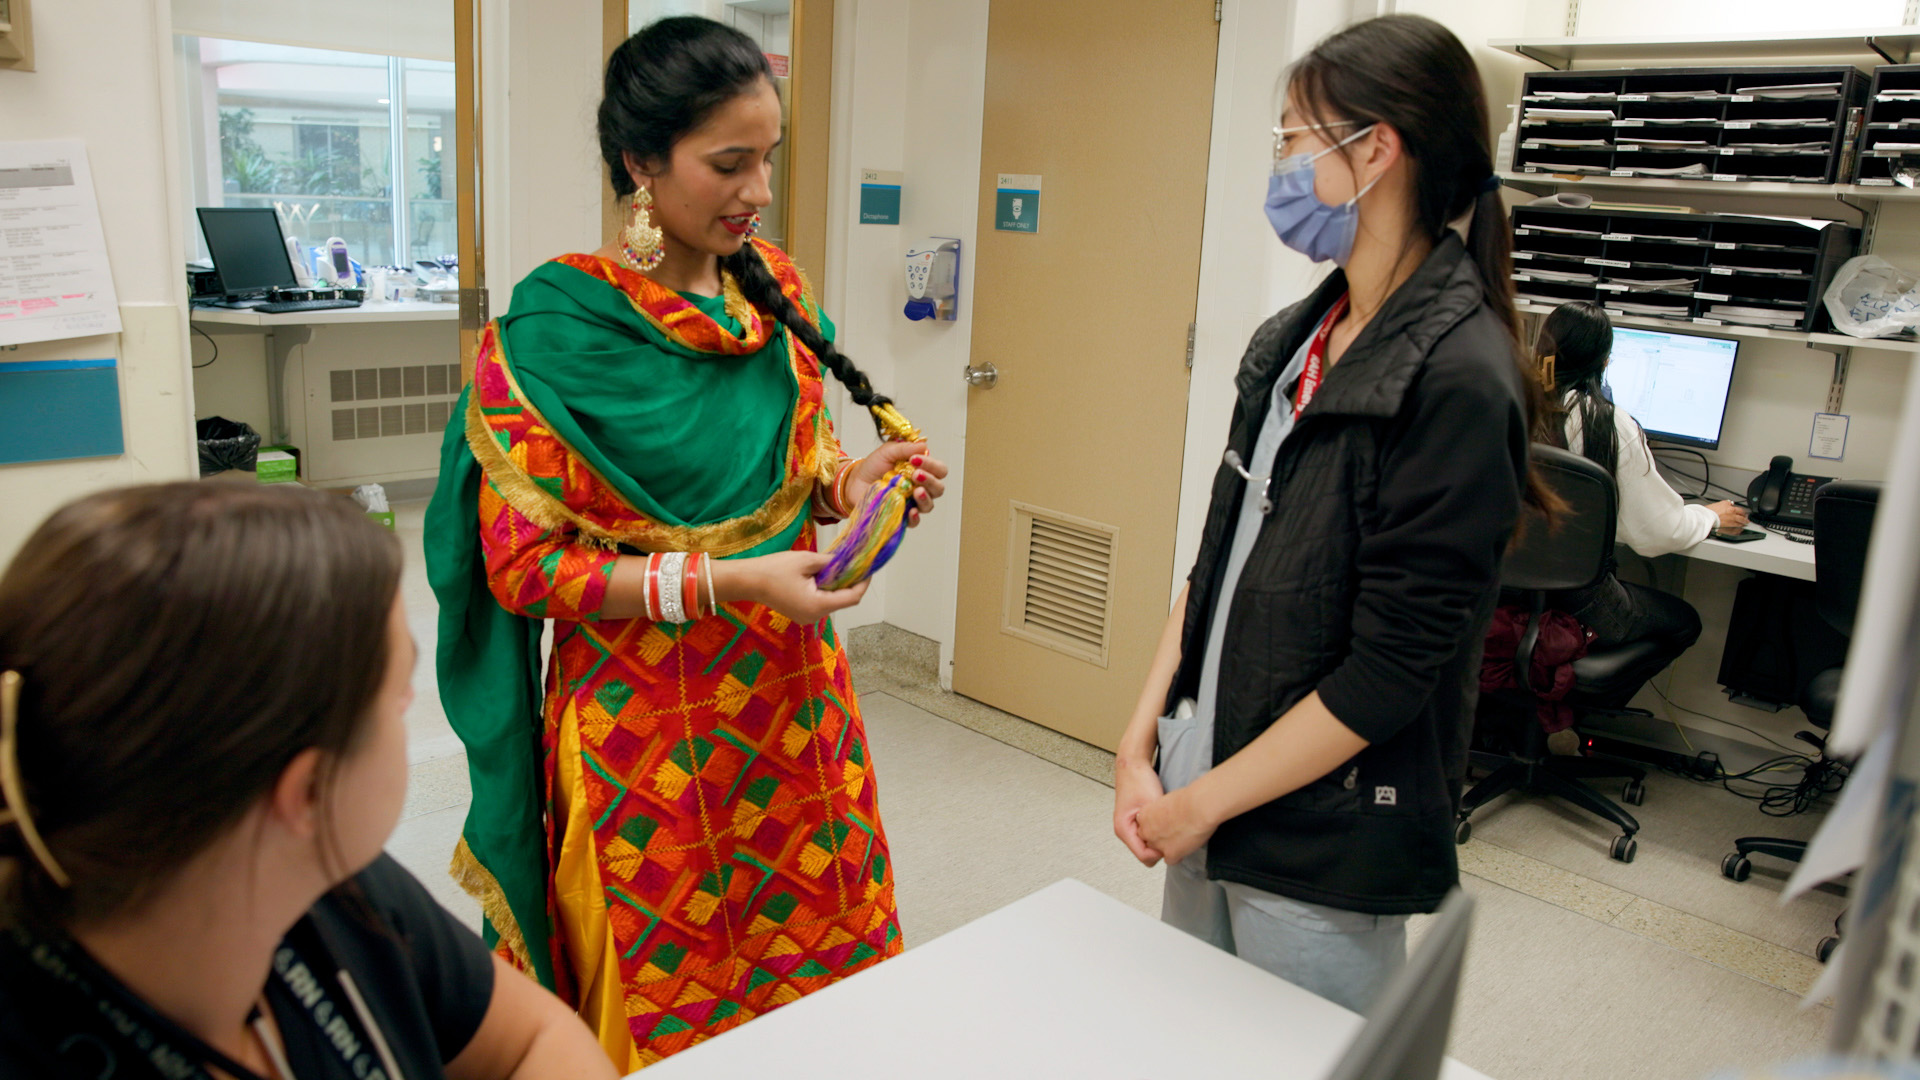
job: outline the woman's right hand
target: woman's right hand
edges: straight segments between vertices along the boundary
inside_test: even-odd
[[[1708,509],[1714,512],[1719,520],[1718,531],[1729,532],[1743,528],[1749,523],[1748,512],[1732,502],[1723,500],[1709,505]]]
[[[1161,860],[1161,853],[1147,844],[1141,835],[1138,818],[1141,809],[1162,797],[1164,793],[1158,774],[1150,764],[1132,762],[1123,757],[1116,761],[1115,786],[1115,807],[1113,825],[1115,834],[1144,866],[1152,867]]]
[[[859,604],[869,586],[870,579],[842,590],[825,591],[813,579],[829,562],[826,552],[788,551],[738,560],[716,560],[713,564],[715,591],[722,602],[742,601],[763,604],[796,623],[813,624],[836,612]]]

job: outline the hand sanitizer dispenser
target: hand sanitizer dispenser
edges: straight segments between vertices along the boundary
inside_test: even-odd
[[[917,321],[931,319],[953,322],[957,317],[957,289],[960,240],[952,238],[931,237],[922,240],[908,250],[905,257],[905,271],[908,299],[903,312],[908,319]]]

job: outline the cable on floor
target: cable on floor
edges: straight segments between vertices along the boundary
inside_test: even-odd
[[[1790,753],[1799,753],[1796,749],[1786,745],[1748,726],[1705,713],[1676,703],[1664,692],[1649,682],[1649,686],[1668,706],[1695,716],[1738,728]],[[1678,724],[1669,717],[1669,721]]]

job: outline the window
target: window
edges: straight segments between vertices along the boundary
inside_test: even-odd
[[[453,157],[454,67],[446,62],[198,37],[183,37],[177,42],[185,126],[194,148],[189,188],[195,206],[272,206],[278,210],[285,230],[309,248],[339,236],[362,266],[387,265],[440,256],[456,249],[452,193],[442,182],[442,162]],[[189,206],[189,235],[200,243]]]

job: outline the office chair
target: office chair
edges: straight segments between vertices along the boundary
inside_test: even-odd
[[[1538,444],[1532,446],[1532,466],[1568,506],[1552,527],[1530,510],[1524,518],[1518,541],[1506,556],[1501,573],[1501,588],[1523,593],[1532,612],[1513,659],[1519,691],[1483,692],[1482,701],[1501,700],[1521,713],[1521,747],[1506,755],[1472,752],[1473,765],[1492,771],[1464,795],[1458,814],[1456,841],[1464,845],[1471,834],[1471,813],[1496,797],[1514,791],[1559,797],[1621,827],[1622,833],[1611,842],[1609,854],[1621,862],[1631,862],[1637,851],[1638,822],[1630,813],[1580,781],[1586,779],[1626,777],[1622,800],[1637,806],[1645,799],[1644,769],[1624,760],[1602,756],[1560,756],[1549,753],[1545,733],[1535,716],[1540,701],[1530,683],[1532,658],[1549,594],[1588,588],[1610,573],[1617,523],[1617,494],[1614,478],[1597,464],[1565,450]],[[1616,714],[1635,711],[1601,707],[1591,703],[1637,689],[1660,646],[1643,640],[1588,654],[1572,664],[1574,684],[1564,701],[1578,712]]]
[[[1814,528],[1816,573],[1815,606],[1822,619],[1843,635],[1850,636],[1862,588],[1867,551],[1881,485],[1866,481],[1836,480],[1821,487],[1814,496]],[[1723,858],[1722,873],[1734,881],[1746,881],[1752,871],[1750,856],[1759,853],[1798,863],[1808,849],[1805,841],[1767,837],[1742,837],[1735,841],[1736,851]],[[1801,706],[1811,724],[1824,731],[1831,728],[1844,667],[1825,669],[1810,680],[1801,697]],[[1819,762],[1824,762],[1825,735],[1801,730],[1795,737],[1815,747]],[[1824,963],[1837,943],[1837,936],[1821,940],[1815,954]]]

